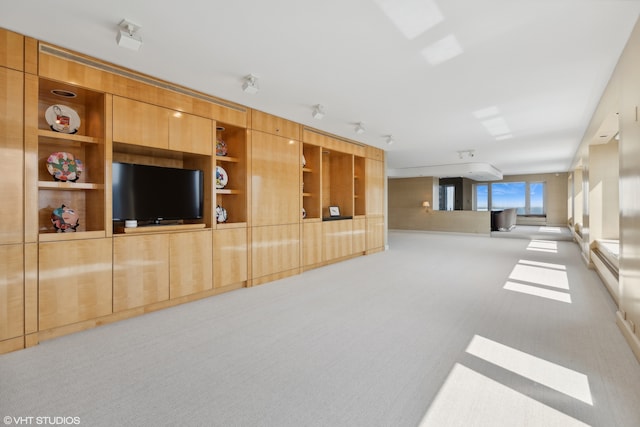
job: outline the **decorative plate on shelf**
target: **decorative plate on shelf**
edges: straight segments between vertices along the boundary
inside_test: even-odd
[[[77,212],[73,209],[68,207],[63,204],[61,207],[54,209],[51,215],[51,220],[53,225],[57,232],[75,232],[77,227],[79,226],[79,216]]]
[[[228,218],[226,209],[218,205],[216,208],[216,218],[218,223],[222,223],[226,222],[227,218]]]
[[[45,112],[45,118],[51,129],[58,132],[71,134],[76,133],[80,125],[80,118],[76,111],[69,107],[62,105],[56,104],[47,108]]]
[[[302,210],[302,217],[303,219],[306,218],[307,214],[305,209],[303,207]]]
[[[222,167],[218,166],[216,166],[216,188],[218,189],[222,189],[227,185],[228,181],[228,176],[226,171]]]
[[[302,155],[302,167],[306,167],[306,159],[304,155]]]
[[[78,180],[83,170],[83,164],[80,160],[75,158],[73,154],[66,152],[54,152],[49,155],[46,166],[49,173],[53,176],[56,181],[73,182]]]

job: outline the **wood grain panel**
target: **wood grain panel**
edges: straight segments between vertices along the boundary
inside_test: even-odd
[[[300,124],[270,114],[255,110],[252,110],[251,125],[252,129],[261,131],[286,138],[290,138],[296,140],[300,139]]]
[[[252,242],[251,246],[252,254],[251,258],[252,262],[252,277],[256,278],[299,268],[300,250],[300,229],[299,224],[292,224],[290,225],[284,225],[257,227],[252,227]]]
[[[367,251],[377,249],[383,248],[385,243],[384,240],[385,229],[384,216],[367,216],[366,221],[367,221],[366,238],[366,247]]]
[[[337,221],[333,221],[323,222],[323,260],[328,261],[353,254],[352,220],[339,220]]]
[[[302,248],[303,256],[303,266],[307,266],[317,264],[323,262],[323,252],[322,221],[309,222],[305,221],[303,224]]]
[[[24,289],[24,303],[25,325],[25,334],[31,334],[38,331],[38,243],[26,243],[24,247],[24,278],[25,282]]]
[[[326,149],[364,157],[366,152],[366,146],[358,142],[323,133],[309,128],[303,128],[302,137],[303,142],[306,143],[321,146]]]
[[[0,269],[0,341],[24,335],[24,269],[23,248],[23,244],[14,244],[12,245],[0,245],[0,258],[2,261],[2,269]]]
[[[165,234],[153,234],[154,235],[121,236],[115,237],[113,241],[113,255],[114,259],[113,274],[113,311],[117,312],[158,302],[169,300],[169,236]]]
[[[384,162],[367,158],[365,164],[365,184],[366,214],[368,215],[384,215],[384,185],[385,181]]]
[[[0,28],[0,66],[9,68],[20,71],[24,71],[24,36],[17,33]]]
[[[169,149],[173,150],[206,155],[212,155],[213,137],[213,127],[212,120],[184,113],[179,114],[174,113],[169,115]]]
[[[115,96],[113,98],[113,141],[139,145],[150,147],[168,149],[169,147],[169,120],[170,110],[141,102]]]
[[[353,248],[352,246],[353,253],[357,254],[365,252],[366,248],[366,218],[359,218],[352,221],[353,233]]]
[[[300,206],[300,149],[299,142],[261,132],[252,131],[252,177],[251,182],[252,192],[251,211],[252,225],[257,226],[298,223],[301,217]]]
[[[112,312],[112,239],[99,239],[41,243],[39,247],[39,329],[43,330],[108,315]]]
[[[30,37],[25,37],[24,44],[24,72],[36,75],[38,74],[38,48],[39,44],[38,40]]]
[[[248,281],[248,263],[247,228],[233,228],[229,229],[217,230],[213,232],[214,288],[219,288],[234,284]]]
[[[0,209],[0,218],[4,219],[0,224],[0,244],[21,243],[24,238],[24,226],[23,222],[24,212],[24,178],[22,166],[24,158],[23,143],[23,98],[24,78],[21,72],[0,67],[0,154],[3,164],[11,165],[13,173],[7,174],[0,182]],[[4,33],[0,30],[0,36]]]
[[[211,289],[213,284],[212,249],[212,230],[177,233],[170,235],[170,298],[173,299]]]
[[[367,146],[365,150],[365,155],[366,157],[371,159],[380,161],[384,161],[384,150],[369,146]]]
[[[38,80],[37,76],[26,74],[24,91],[25,95],[24,122],[24,186],[25,190],[24,199],[24,231],[25,242],[37,242],[39,225],[38,220],[38,157]]]
[[[39,72],[40,76],[63,81],[73,82],[77,85],[91,89],[160,106],[173,110],[181,111],[203,117],[215,119],[225,123],[246,127],[249,114],[246,107],[186,88],[163,81],[159,79],[135,72],[71,51],[59,48],[45,43],[42,48],[68,56],[77,56],[80,61],[68,60],[54,53],[40,52],[39,59]],[[79,62],[91,62],[92,66],[83,65]],[[167,90],[162,86],[170,86],[176,90]],[[147,83],[148,79],[158,83]],[[109,71],[104,70],[105,65]]]

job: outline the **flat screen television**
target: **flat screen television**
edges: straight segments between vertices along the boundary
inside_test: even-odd
[[[204,191],[204,173],[200,170],[174,168],[115,162],[112,169],[113,201],[113,221],[137,220],[143,222],[159,223],[164,220],[177,220],[198,219],[203,217]]]

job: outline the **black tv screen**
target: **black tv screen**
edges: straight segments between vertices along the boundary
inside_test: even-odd
[[[198,219],[203,217],[204,191],[204,171],[115,162],[112,169],[113,201],[113,221],[133,220],[158,222],[164,220]]]

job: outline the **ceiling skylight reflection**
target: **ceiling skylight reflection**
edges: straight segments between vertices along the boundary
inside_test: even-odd
[[[511,131],[505,119],[501,115],[500,111],[497,106],[493,106],[477,110],[473,114],[477,119],[481,120],[481,123],[489,133],[497,141],[505,140],[513,138]]]
[[[492,136],[496,137],[501,135],[510,134],[511,131],[506,121],[503,117],[496,117],[491,119],[485,120],[481,122],[482,124]]]
[[[410,40],[415,38],[427,31],[445,19],[435,1],[431,0],[375,0],[377,4],[403,35]]]
[[[443,63],[463,53],[463,50],[453,33],[435,42],[423,49],[422,54],[431,65],[435,66]]]

